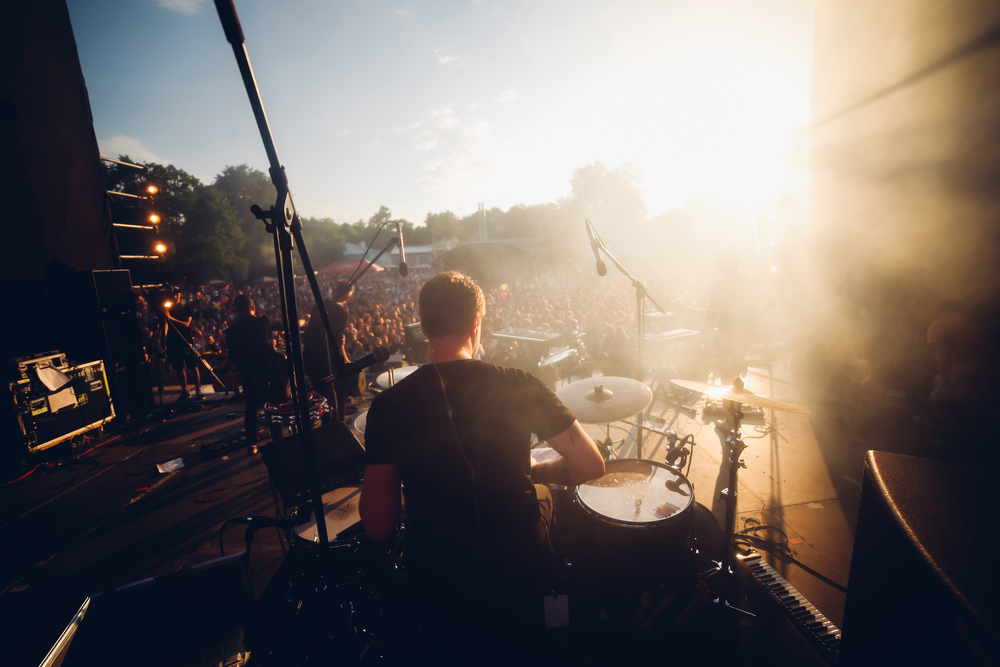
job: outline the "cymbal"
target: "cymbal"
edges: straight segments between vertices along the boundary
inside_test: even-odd
[[[420,366],[407,366],[405,367],[393,369],[394,381],[398,382],[416,370]],[[389,381],[389,370],[378,375],[375,382],[382,388],[387,388],[390,386]]]
[[[652,401],[652,392],[645,384],[629,378],[605,376],[580,380],[569,384],[557,390],[556,394],[581,424],[603,424],[630,417],[645,409]]]
[[[745,388],[734,386],[726,386],[722,387],[702,382],[678,379],[672,379],[671,382],[683,388],[708,395],[712,398],[733,401],[744,404],[793,413],[808,413],[808,411],[792,405],[759,395]]]

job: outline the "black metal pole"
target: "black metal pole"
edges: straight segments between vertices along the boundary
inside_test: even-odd
[[[308,400],[298,327],[292,267],[292,238],[290,231],[296,214],[284,169],[280,164],[245,46],[243,34],[232,0],[215,0],[215,4],[228,41],[232,46],[270,165],[269,172],[277,193],[275,204],[271,211],[270,221],[277,242],[279,287],[284,297],[283,314],[286,327],[286,349],[289,353],[293,396],[296,420],[293,428],[299,431],[303,463],[309,477],[310,495],[313,504],[320,546],[320,558],[325,559],[329,540],[322,508],[322,496],[309,417]]]

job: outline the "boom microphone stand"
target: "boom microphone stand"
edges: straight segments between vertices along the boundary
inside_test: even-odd
[[[244,42],[244,37],[232,0],[214,0],[227,39],[233,49],[269,162],[269,173],[277,192],[275,204],[266,212],[257,207],[253,211],[256,216],[264,221],[266,230],[273,235],[277,264],[282,316],[286,331],[285,340],[295,413],[294,431],[298,433],[303,464],[309,478],[310,496],[317,521],[316,525],[320,546],[318,550],[321,563],[325,563],[329,542],[322,504],[322,496],[309,415],[308,394],[299,333],[294,284],[292,249],[296,243],[324,325],[331,339],[333,335],[320,290],[301,236],[301,221],[292,200],[287,177],[278,157],[260,95]],[[318,582],[316,589],[325,588],[325,584]],[[321,567],[324,578],[326,567]]]
[[[637,379],[640,383],[644,381],[643,353],[645,338],[645,308],[647,298],[662,314],[666,312],[648,293],[643,283],[631,275],[607,248],[595,226],[587,219],[586,224],[596,237],[594,248],[603,251],[615,266],[632,284],[636,292],[637,314],[637,348],[638,358]],[[637,425],[637,458],[642,458],[642,452],[644,421],[644,410],[638,414]]]
[[[172,326],[177,334],[178,334],[202,365],[209,373],[216,382],[218,384],[225,389],[225,385],[219,377],[217,376],[212,367],[201,355],[191,341],[186,339],[176,325],[167,317],[165,317],[168,327]],[[200,388],[196,391],[201,392]]]

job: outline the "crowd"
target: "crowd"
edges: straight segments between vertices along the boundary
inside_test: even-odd
[[[582,271],[542,277],[535,281],[483,286],[487,303],[483,326],[484,360],[521,366],[536,363],[538,359],[523,359],[524,352],[492,337],[493,332],[509,328],[564,334],[577,333],[573,338],[582,341],[588,356],[609,366],[635,355],[635,294],[631,285],[620,280],[602,279]],[[394,272],[369,273],[361,278],[347,307],[350,315],[345,334],[345,348],[351,360],[359,359],[381,344],[395,354],[404,350],[404,326],[418,321],[417,304],[420,286],[432,273],[418,270],[403,278]],[[170,297],[175,312],[185,307],[192,318],[190,332],[193,346],[218,371],[227,365],[225,329],[236,320],[235,297],[244,292],[254,300],[257,314],[267,314],[275,330],[274,345],[283,351],[280,298],[277,282],[259,282],[251,285],[213,284],[183,288]],[[163,320],[159,318],[154,299],[148,295],[139,302],[140,321],[155,380],[159,370],[156,350]],[[297,279],[295,287],[300,331],[307,325],[314,299],[306,279]],[[332,298],[337,276],[318,276],[320,288],[327,300]],[[172,380],[175,371],[165,366],[165,380]],[[618,368],[604,369],[619,375]]]

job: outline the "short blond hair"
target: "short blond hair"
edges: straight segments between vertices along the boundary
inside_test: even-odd
[[[448,271],[434,276],[422,287],[419,298],[419,309],[422,327],[429,340],[463,333],[475,317],[482,316],[485,312],[485,299],[482,291],[472,279],[457,271]]]

